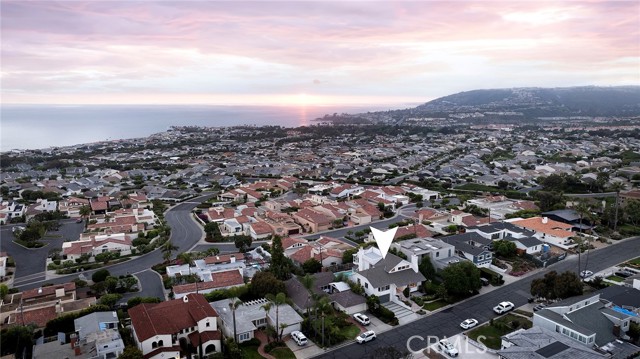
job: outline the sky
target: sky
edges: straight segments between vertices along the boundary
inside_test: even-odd
[[[307,105],[419,103],[458,92],[484,88],[640,85],[640,1],[357,1],[53,1],[1,0],[1,104],[244,104]]]

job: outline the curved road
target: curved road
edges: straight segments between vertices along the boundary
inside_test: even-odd
[[[195,223],[191,211],[199,204],[213,196],[215,194],[207,194],[179,204],[169,209],[165,214],[165,218],[171,229],[170,241],[179,248],[174,254],[190,250],[200,240],[204,233],[201,227]],[[154,265],[163,262],[162,253],[157,249],[146,254],[124,262],[105,267],[111,274],[116,276],[130,274],[136,275],[139,279],[142,290],[132,296],[152,296],[164,299],[163,285],[159,276],[150,269]],[[69,282],[77,278],[79,274],[64,275],[44,280],[44,273],[38,277],[30,278],[26,283],[22,284],[22,278],[17,278],[15,287],[22,291],[38,287],[45,283],[51,283],[56,284]],[[95,270],[82,272],[89,279]]]
[[[393,346],[403,351],[407,351],[407,340],[416,334],[425,338],[428,336],[450,337],[461,332],[459,325],[462,321],[468,318],[475,318],[481,323],[497,317],[492,310],[493,306],[504,300],[512,301],[516,308],[525,304],[530,296],[530,284],[533,279],[542,277],[547,272],[553,270],[560,272],[568,270],[577,271],[577,255],[550,266],[546,269],[538,269],[531,275],[482,295],[473,297],[446,309],[408,324],[380,334],[375,341],[360,345],[353,342],[317,356],[317,358],[361,359],[371,357],[376,348]],[[590,269],[594,272],[600,271],[624,261],[640,255],[640,237],[635,237],[595,251],[591,254]],[[425,348],[430,345],[417,339],[411,342],[411,349],[417,351]]]

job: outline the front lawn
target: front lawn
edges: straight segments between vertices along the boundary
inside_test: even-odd
[[[343,335],[349,340],[355,339],[360,333],[360,329],[358,326],[354,325],[350,325],[350,326],[345,327],[340,330],[340,334]]]
[[[247,346],[240,344],[240,348],[243,354],[243,358],[246,359],[261,359],[262,357],[258,352],[258,345],[245,345]]]
[[[605,278],[608,280],[610,280],[616,282],[623,282],[624,280],[624,278],[614,275],[612,275]]]
[[[501,349],[501,337],[506,334],[510,333],[520,328],[524,328],[526,329],[531,328],[532,322],[529,320],[520,316],[512,314],[508,314],[493,321],[474,329],[468,333],[468,337],[483,344],[489,348],[494,349]]]
[[[425,310],[432,311],[436,310],[445,306],[449,304],[449,303],[441,299],[431,302],[427,303],[425,303],[423,307]]]
[[[631,265],[638,266],[640,267],[640,257],[633,259],[628,261]]]
[[[268,353],[278,359],[296,359],[296,357],[294,353],[287,347],[278,347],[273,349]]]

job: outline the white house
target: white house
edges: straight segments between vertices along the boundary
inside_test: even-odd
[[[411,293],[416,291],[419,283],[426,279],[418,270],[418,260],[417,256],[411,256],[411,262],[389,253],[383,258],[379,249],[375,247],[370,247],[366,249],[360,248],[353,260],[358,269],[350,279],[363,287],[367,295],[374,295],[379,297],[381,303],[392,301],[404,306],[396,297],[401,294],[404,289],[408,287]]]
[[[133,337],[137,347],[141,350],[146,359],[154,359],[181,358],[188,355],[181,348],[187,348],[193,353],[197,353],[199,347],[202,346],[204,353],[209,354],[221,351],[221,333],[218,329],[218,313],[211,307],[202,294],[190,294],[182,298],[158,303],[142,303],[128,310],[131,320]]]
[[[564,249],[569,249],[577,244],[572,243],[571,237],[575,236],[575,232],[572,231],[572,225],[567,224],[549,219],[548,217],[531,217],[533,218],[522,219],[521,218],[508,220],[506,221],[516,226],[530,230],[534,232],[533,236],[541,241],[552,244]]]
[[[132,246],[132,241],[130,236],[124,233],[116,233],[118,234],[106,235],[97,235],[76,241],[64,242],[62,245],[62,254],[65,256],[67,260],[74,260],[85,254],[92,256],[92,257],[98,254],[108,252],[116,252],[125,255],[131,254]]]
[[[268,324],[275,327],[277,318],[279,324],[285,324],[286,328],[283,331],[283,336],[295,331],[301,330],[301,324],[303,319],[289,304],[283,304],[277,307],[273,307],[267,313],[264,306],[269,302],[263,298],[257,300],[247,301],[236,307],[235,311],[236,333],[239,343],[252,339],[256,330],[260,328],[265,328]],[[210,303],[219,315],[218,322],[220,328],[225,337],[229,338],[233,338],[233,311],[229,305],[230,299],[225,299]]]

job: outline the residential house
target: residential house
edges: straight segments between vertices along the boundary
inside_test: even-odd
[[[381,303],[392,301],[404,307],[404,304],[397,297],[402,293],[405,288],[409,288],[410,292],[416,291],[418,284],[426,279],[418,270],[418,260],[416,256],[412,256],[410,262],[390,253],[383,258],[379,249],[375,247],[370,247],[366,249],[360,248],[358,252],[354,257],[354,263],[357,267],[355,272],[350,279],[363,287],[367,295],[374,295],[378,297]]]
[[[454,246],[458,255],[471,261],[478,267],[489,267],[492,261],[493,255],[491,251],[491,246],[492,240],[484,237],[474,232],[470,232],[443,237],[441,239],[442,241]]]
[[[292,215],[293,219],[302,226],[305,231],[309,233],[314,233],[327,230],[332,227],[332,218],[321,212],[313,210],[314,209],[305,208],[300,210]]]
[[[202,347],[205,354],[221,352],[221,333],[218,327],[218,313],[211,307],[202,294],[195,294],[191,293],[181,298],[159,303],[142,303],[128,310],[131,319],[132,333],[136,345],[142,352],[145,359],[180,358],[186,356],[182,348],[191,348],[193,352],[197,352],[198,348]]]
[[[217,290],[225,289],[244,285],[243,271],[239,268],[213,272],[210,272],[211,280],[202,282],[191,283],[173,286],[173,291],[175,298],[182,298],[193,293],[200,293],[205,294]]]
[[[6,270],[8,262],[8,258],[7,252],[2,251],[1,253],[0,251],[0,280],[4,281],[4,278],[7,274],[7,270]]]
[[[131,236],[124,233],[116,233],[118,234],[107,235],[91,235],[87,238],[82,239],[75,241],[63,242],[62,247],[62,255],[68,260],[75,260],[79,258],[83,255],[87,255],[94,257],[98,254],[108,252],[113,252],[120,253],[120,255],[126,255],[131,254],[132,248],[132,240]]]
[[[570,238],[576,234],[571,230],[574,226],[552,220],[547,217],[533,217],[526,219],[516,219],[508,220],[506,221],[520,227],[534,231],[534,237],[535,237],[544,242],[552,244],[564,249],[566,249],[575,246]]]
[[[315,296],[327,296],[334,309],[345,312],[350,315],[367,310],[366,300],[362,295],[358,295],[352,292],[348,284],[344,282],[336,282],[334,274],[330,272],[313,273],[314,281],[311,290]],[[304,312],[313,306],[312,294],[304,287],[297,277],[293,277],[285,282],[287,292],[292,301],[295,308],[300,312]]]
[[[542,327],[535,326],[527,330],[521,329],[506,335],[502,337],[501,351],[500,349],[497,354],[500,359],[521,359],[525,358],[534,359],[562,359],[569,358],[592,359],[603,359],[607,357],[603,354],[599,353],[573,341],[558,333]]]
[[[249,234],[253,240],[265,240],[270,238],[273,234],[273,228],[267,223],[263,221],[260,221],[250,224]]]
[[[557,210],[545,212],[541,213],[541,215],[555,221],[560,222],[571,225],[571,230],[577,232],[584,232],[589,230],[593,228],[593,223],[587,218],[581,218],[580,214],[576,211],[572,209],[563,209],[561,210]]]
[[[466,233],[474,232],[488,239],[494,240],[507,240],[513,242],[516,246],[517,250],[523,252],[530,254],[539,253],[542,249],[542,242],[534,236],[535,232],[519,227],[507,222],[493,222],[489,224],[467,228]]]
[[[72,218],[76,218],[80,217],[80,209],[84,206],[89,206],[89,200],[82,198],[70,197],[67,199],[59,202],[59,210],[61,214],[66,215]]]
[[[419,264],[425,257],[428,257],[435,268],[439,270],[443,269],[451,263],[458,262],[451,259],[457,259],[455,246],[438,239],[436,239],[429,237],[423,238],[414,238],[392,243],[391,247],[403,253],[409,258],[412,256],[417,256]]]
[[[265,299],[260,299],[244,302],[235,309],[235,329],[239,344],[255,337],[255,331],[261,328],[265,328],[269,325],[276,327],[276,323],[286,325],[282,332],[284,337],[292,332],[301,330],[301,324],[303,319],[289,304],[283,304],[272,308],[267,312],[264,307],[269,301]],[[219,314],[218,321],[219,326],[226,338],[233,338],[234,330],[234,311],[230,308],[230,299],[225,299],[210,303],[211,307]]]
[[[629,330],[632,315],[606,300],[601,300],[599,293],[591,293],[582,296],[569,298],[557,303],[548,306],[544,309],[534,313],[533,324],[561,334],[568,338],[589,348],[604,348],[615,342]],[[636,346],[635,351],[640,351]]]

